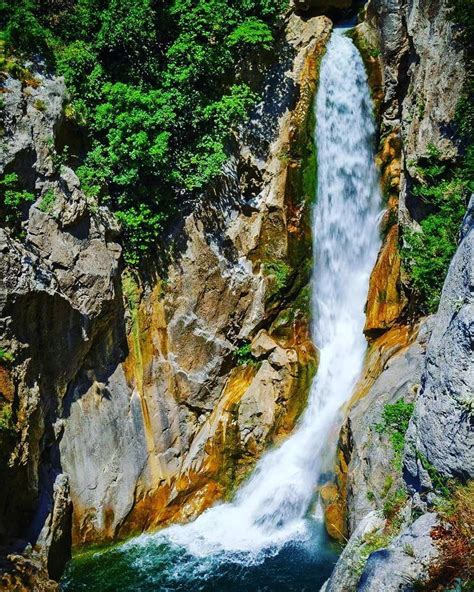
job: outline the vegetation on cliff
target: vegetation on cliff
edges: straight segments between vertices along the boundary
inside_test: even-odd
[[[77,171],[86,193],[111,207],[123,224],[127,246],[126,259],[135,265],[159,237],[164,221],[184,198],[197,194],[219,174],[228,155],[228,144],[233,129],[245,118],[256,99],[255,93],[241,75],[243,65],[252,64],[255,51],[269,52],[288,0],[240,0],[230,3],[223,0],[131,0],[63,0],[45,4],[36,0],[22,0],[12,3],[1,2],[0,13],[9,54],[31,59],[41,54],[58,73],[63,74],[72,97],[65,114],[82,128],[89,142],[84,154],[73,154],[80,164]],[[6,58],[2,68],[15,71],[23,65]]]
[[[442,287],[452,258],[456,250],[459,237],[459,230],[469,197],[474,190],[474,79],[472,38],[474,17],[474,1],[451,0],[451,19],[456,28],[459,42],[464,48],[466,75],[463,93],[458,101],[455,121],[452,122],[453,136],[459,148],[459,158],[453,162],[445,159],[439,148],[432,145],[428,147],[428,153],[414,163],[408,163],[415,167],[415,180],[411,192],[425,207],[426,214],[420,222],[418,230],[409,229],[404,232],[404,247],[400,253],[406,269],[410,274],[418,311],[423,314],[436,312],[439,303]]]

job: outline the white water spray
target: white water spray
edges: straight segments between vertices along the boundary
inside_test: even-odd
[[[336,31],[332,36],[321,65],[320,84],[316,104],[318,167],[318,194],[313,219],[314,255],[313,292],[314,339],[320,350],[320,363],[317,375],[312,384],[308,406],[294,432],[281,446],[264,455],[251,478],[240,490],[233,502],[216,506],[208,510],[191,524],[170,527],[156,534],[140,537],[144,543],[151,537],[182,546],[197,557],[222,554],[232,560],[240,558],[247,564],[263,554],[275,552],[289,540],[303,540],[307,532],[307,514],[313,500],[321,466],[321,456],[342,405],[350,396],[361,371],[366,344],[363,334],[364,312],[369,276],[375,262],[380,243],[377,220],[380,208],[380,195],[373,151],[374,126],[367,79],[361,57],[351,41]]]

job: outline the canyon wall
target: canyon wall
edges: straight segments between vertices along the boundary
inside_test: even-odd
[[[5,586],[56,588],[47,576],[58,580],[72,545],[116,539],[171,521],[189,521],[219,498],[228,497],[249,472],[264,449],[290,432],[303,407],[317,364],[317,353],[309,337],[311,251],[310,208],[315,186],[315,155],[312,139],[312,102],[316,87],[319,62],[332,27],[324,16],[303,20],[291,14],[278,46],[277,58],[259,74],[265,97],[235,137],[223,176],[177,225],[168,240],[166,264],[151,261],[141,273],[123,269],[118,227],[109,212],[84,195],[72,169],[58,161],[57,145],[66,137],[73,140],[75,131],[67,120],[67,94],[61,79],[38,71],[32,83],[8,77],[5,82],[5,140],[2,157],[5,173],[16,172],[39,197],[31,207],[20,238],[1,230],[1,291],[2,357],[0,361],[3,451],[0,514]]]

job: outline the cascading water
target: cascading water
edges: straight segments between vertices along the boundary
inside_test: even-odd
[[[218,505],[208,510],[191,524],[173,526],[153,535],[144,535],[122,546],[120,551],[133,569],[135,586],[139,572],[147,585],[137,588],[123,586],[119,589],[156,589],[157,584],[189,582],[189,589],[218,590],[208,583],[225,565],[239,565],[241,570],[277,559],[288,545],[303,545],[314,536],[315,519],[307,515],[313,501],[321,467],[323,450],[338,419],[340,407],[350,396],[361,370],[366,344],[363,334],[364,312],[369,276],[375,262],[380,242],[377,221],[381,205],[373,151],[374,128],[371,103],[365,70],[360,56],[350,39],[336,31],[332,36],[321,65],[320,84],[316,104],[316,143],[318,151],[318,192],[313,218],[314,253],[313,293],[314,339],[320,351],[319,369],[311,389],[308,406],[293,434],[280,447],[269,452],[261,459],[253,475],[241,489],[232,503]],[[160,572],[152,575],[157,569],[157,557],[161,557]],[[204,587],[196,587],[196,580],[208,582]],[[163,589],[188,590],[185,585]],[[285,585],[282,589],[302,590],[303,586],[292,588]],[[265,590],[280,590],[276,585]],[[324,549],[317,550],[324,557]]]

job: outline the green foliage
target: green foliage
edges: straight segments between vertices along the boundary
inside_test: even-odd
[[[234,130],[247,116],[258,95],[240,79],[239,71],[255,52],[271,48],[284,11],[288,5],[288,0],[163,0],[87,0],[44,2],[37,0],[18,0],[0,5],[7,47],[26,56],[42,53],[65,79],[71,95],[68,116],[84,127],[90,148],[77,170],[85,193],[115,210],[124,228],[128,263],[137,265],[158,240],[167,219],[173,215],[183,200],[195,200],[222,171]]]
[[[39,209],[43,212],[46,213],[52,212],[51,211],[54,205],[56,197],[54,191],[50,188],[42,197],[39,205]]]
[[[355,564],[355,571],[358,576],[362,575],[363,570],[370,555],[379,550],[388,546],[393,537],[388,533],[375,530],[364,535],[362,539],[362,544],[357,553]]]
[[[46,110],[46,105],[44,101],[40,99],[38,99],[34,101],[34,106],[38,111],[43,112]]]
[[[286,287],[291,276],[292,270],[290,266],[286,263],[282,261],[276,260],[268,260],[263,262],[263,271],[265,275],[270,276],[274,279],[275,284],[275,288],[278,292],[282,290]]]
[[[390,474],[386,476],[383,487],[381,493],[382,498],[385,498],[388,494],[393,484],[394,479],[392,474]]]
[[[130,248],[126,251],[124,256],[127,263],[132,266],[138,265],[140,261],[140,254],[146,253],[158,238],[161,227],[162,214],[158,213],[153,213],[144,203],[139,203],[136,207],[132,206],[126,209],[118,210],[116,214],[118,219],[122,224],[126,239]]]
[[[14,358],[13,354],[3,348],[0,348],[0,362],[13,362]]]
[[[460,224],[464,214],[468,196],[474,188],[474,175],[473,148],[469,148],[461,163],[453,167],[439,159],[439,153],[435,147],[430,147],[427,156],[418,163],[417,171],[420,180],[414,185],[412,192],[431,212],[421,221],[419,230],[404,230],[404,246],[401,251],[402,259],[411,276],[413,289],[422,313],[432,313],[436,311],[439,301],[442,287],[451,260],[457,247]]]
[[[251,46],[256,46],[267,50],[271,48],[273,41],[273,36],[271,28],[265,23],[254,17],[248,19],[237,26],[235,30],[228,36],[228,44],[232,46],[241,44]]]
[[[0,213],[3,215],[4,223],[19,232],[21,222],[25,215],[30,203],[34,201],[35,198],[33,194],[21,188],[17,173],[10,173],[3,176],[0,182]]]
[[[382,415],[382,422],[375,425],[375,429],[378,433],[385,434],[389,434],[394,454],[393,464],[397,470],[401,469],[403,452],[405,443],[405,436],[414,408],[414,403],[406,403],[402,398],[394,404],[385,404]]]
[[[405,504],[408,498],[406,491],[403,489],[399,489],[385,499],[383,507],[383,514],[386,519],[392,521],[396,519],[398,514],[400,510]]]
[[[12,412],[11,404],[3,404],[0,408],[0,436],[6,433],[10,433],[14,431]]]
[[[251,343],[246,343],[238,348],[235,353],[236,353],[238,365],[252,365],[256,363],[256,359],[254,357],[251,352]]]

